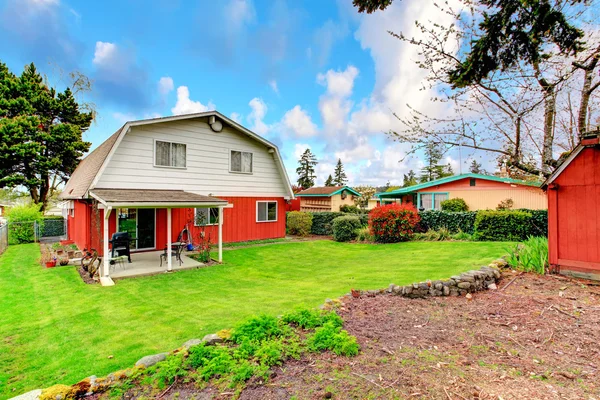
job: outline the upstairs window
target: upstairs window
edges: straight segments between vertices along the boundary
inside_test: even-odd
[[[200,226],[217,225],[219,221],[219,208],[195,208],[195,217],[194,226]]]
[[[470,186],[476,186],[476,180],[474,178],[470,178]]]
[[[181,143],[168,142],[156,140],[155,143],[155,166],[167,167],[182,168],[186,168],[186,145]]]
[[[273,201],[258,201],[257,204],[257,222],[273,222],[277,221],[277,202]]]
[[[253,173],[253,153],[249,152],[238,151],[232,150],[230,156],[230,172],[247,173]]]

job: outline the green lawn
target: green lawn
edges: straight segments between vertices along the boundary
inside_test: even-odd
[[[107,288],[96,285],[84,285],[74,267],[43,268],[38,264],[39,250],[37,244],[11,246],[0,260],[0,398],[7,398],[38,387],[46,387],[56,383],[73,383],[92,374],[101,375],[130,366],[142,356],[174,349],[187,340],[230,327],[252,314],[265,313],[276,315],[301,305],[313,307],[323,303],[326,298],[338,297],[353,288],[368,289],[387,287],[390,283],[403,284],[426,279],[443,278],[485,264],[504,253],[505,243],[464,242],[415,242],[387,245],[347,244],[325,241],[277,244],[226,251],[224,264],[208,268],[119,281],[116,286]]]

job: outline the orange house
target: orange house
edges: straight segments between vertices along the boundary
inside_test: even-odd
[[[420,210],[441,210],[441,202],[448,199],[461,198],[466,202],[470,210],[474,211],[484,209],[496,209],[500,202],[510,199],[513,203],[512,209],[547,209],[547,199],[538,182],[531,182],[513,179],[472,173],[468,173],[439,179],[408,187],[402,188],[389,192],[380,193],[376,195],[384,204],[392,202],[407,203],[412,203]]]

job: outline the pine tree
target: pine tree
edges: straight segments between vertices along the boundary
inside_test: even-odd
[[[11,72],[6,65],[0,62],[0,145],[0,188],[26,188],[33,202],[41,205],[42,211],[46,208],[48,201],[62,182],[66,182],[78,164],[80,159],[89,148],[91,143],[83,141],[82,135],[89,127],[94,117],[94,112],[85,112],[85,104],[79,104],[70,88],[60,92],[48,85],[32,63],[26,66],[20,77]]]
[[[334,173],[334,178],[333,183],[337,186],[344,186],[347,182],[347,176],[344,170],[343,163],[342,165],[341,159],[338,159],[337,165],[336,165]]]
[[[317,164],[316,158],[314,154],[313,155],[308,147],[301,156],[299,160],[299,167],[295,170],[298,175],[298,185],[304,189],[309,189],[307,188],[313,187],[316,179],[315,170],[314,168]]]
[[[472,173],[481,174],[485,174],[485,171],[481,168],[482,166],[482,164],[477,162],[476,160],[472,160],[472,162],[469,168],[469,171]]]
[[[403,183],[402,187],[407,187],[412,186],[417,184],[418,182],[416,174],[413,170],[410,170],[408,174],[404,174],[403,177]]]
[[[444,165],[439,164],[440,161],[443,155],[443,150],[439,143],[429,142],[425,148],[425,157],[427,164],[424,168],[421,169],[420,183],[423,183],[449,176],[454,175],[453,171],[450,164]]]
[[[324,184],[327,187],[333,187],[334,185],[333,179],[331,174],[330,174]]]

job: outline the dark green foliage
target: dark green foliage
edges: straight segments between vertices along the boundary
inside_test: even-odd
[[[413,170],[410,170],[408,174],[404,174],[403,177],[403,182],[402,187],[406,187],[413,186],[418,184],[418,182],[416,174]],[[389,192],[389,188],[385,190]]]
[[[281,323],[280,320],[275,317],[266,315],[263,314],[252,318],[239,325],[234,329],[230,339],[237,344],[241,343],[246,339],[253,341],[259,341],[273,337],[278,337],[284,334],[284,328]]]
[[[42,237],[61,236],[66,234],[65,229],[64,218],[56,216],[50,216],[48,217],[44,217],[44,222],[43,227],[40,231]]]
[[[453,212],[463,212],[468,211],[468,206],[464,200],[465,199],[459,198],[453,198],[455,199],[450,199],[442,201],[441,204],[442,211]]]
[[[483,210],[478,212],[475,222],[475,236],[476,240],[491,241],[520,241],[524,240],[528,237],[532,220],[532,214],[524,211],[501,211]]]
[[[357,214],[362,213],[361,209],[355,205],[349,205],[345,204],[341,206],[340,207],[340,212],[346,213]]]
[[[341,242],[345,242],[350,241],[356,238],[357,230],[361,228],[361,223],[359,217],[353,216],[347,215],[349,216],[343,216],[333,219],[333,237],[335,241]]]
[[[332,175],[330,174],[326,180],[324,184],[324,186],[328,187],[332,187],[335,186],[334,184]]]
[[[548,239],[545,237],[538,237],[530,236],[527,240],[522,243],[519,243],[512,248],[509,248],[507,252],[508,254],[506,260],[512,268],[519,269],[529,272],[535,272],[540,274],[544,274],[548,266],[549,253],[548,246]]]
[[[372,13],[378,10],[383,10],[392,4],[392,0],[353,0],[353,5],[358,8],[358,12],[362,13],[363,12]]]
[[[351,356],[358,355],[359,347],[354,336],[349,335],[347,331],[343,330],[330,321],[324,325],[316,329],[314,334],[308,337],[307,341],[309,350],[316,352],[328,350],[333,351],[336,355]]]
[[[312,233],[316,235],[333,235],[333,220],[338,217],[344,215],[343,213],[339,212],[316,212],[312,213],[313,217],[312,229]]]
[[[327,312],[315,309],[301,309],[283,315],[282,321],[288,324],[292,324],[305,329],[313,329],[323,325],[328,322],[330,322],[337,326],[342,326],[343,320],[334,312]]]
[[[12,188],[22,186],[28,190],[34,203],[41,204],[43,210],[57,183],[66,180],[74,170],[83,154],[89,149],[91,143],[83,141],[82,135],[89,127],[93,119],[93,112],[81,112],[81,105],[77,103],[72,91],[68,88],[62,92],[58,92],[49,86],[33,64],[27,65],[20,77],[9,71],[5,64],[0,62],[0,188],[5,187]]]
[[[166,360],[159,363],[151,367],[148,372],[149,376],[153,379],[155,385],[159,388],[163,388],[174,383],[177,378],[186,376],[188,372],[185,367],[183,360],[183,353],[179,354],[169,355]]]
[[[336,186],[344,186],[347,182],[347,176],[344,169],[341,159],[338,159],[334,172],[333,184]]]
[[[470,45],[470,50],[457,68],[449,72],[450,82],[456,87],[463,87],[479,82],[495,71],[506,71],[523,63],[535,65],[547,59],[556,46],[563,55],[573,55],[583,48],[583,31],[571,25],[563,11],[563,3],[548,0],[536,1],[510,0],[479,0],[478,3],[486,7],[489,13],[485,13],[479,26],[481,33]],[[572,3],[581,3],[583,0],[573,0]]]
[[[539,236],[548,237],[548,210],[538,210],[520,209],[517,211],[524,211],[529,213],[532,215],[531,219],[531,223],[529,235],[532,236]]]
[[[313,218],[312,214],[307,212],[295,211],[287,213],[287,233],[291,235],[308,236],[311,232]]]
[[[447,228],[452,233],[456,233],[460,231],[472,234],[474,231],[474,224],[477,213],[477,211],[465,212],[450,212],[429,210],[429,211],[418,212],[421,218],[419,231],[424,232],[431,230],[437,231],[441,228]]]
[[[297,184],[303,189],[307,189],[314,186],[314,183],[316,178],[315,171],[315,167],[318,163],[314,154],[307,148],[298,161],[299,165],[296,171],[298,175],[298,179]]]

